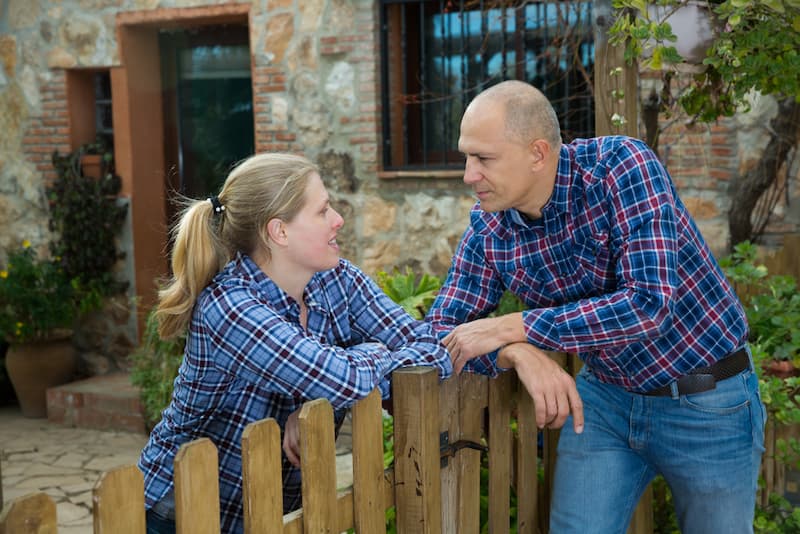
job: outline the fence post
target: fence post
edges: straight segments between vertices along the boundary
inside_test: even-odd
[[[386,528],[384,494],[384,483],[382,417],[380,390],[376,389],[369,395],[355,404],[352,410],[353,442],[352,454],[353,460],[353,482],[354,520],[356,532],[375,534],[385,534]]]
[[[38,493],[13,499],[0,513],[0,534],[57,534],[57,527],[56,506],[52,499],[45,493]]]
[[[176,517],[177,534],[220,534],[220,514],[218,452],[212,441],[206,437],[181,445],[174,461]]]
[[[283,532],[283,505],[281,477],[275,475],[282,472],[280,428],[276,421],[271,418],[258,421],[247,425],[242,436],[243,505],[244,509],[244,526],[246,534],[279,534]]]
[[[336,518],[336,481],[335,436],[332,407],[326,399],[317,399],[304,404],[299,415],[303,509],[303,522],[304,532],[317,533],[334,532],[333,525]]]
[[[142,534],[146,531],[143,473],[134,465],[128,465],[110,470],[102,474],[93,488],[93,510],[94,534]]]
[[[439,396],[437,371],[430,367],[401,368],[392,374],[393,391],[395,483],[398,534],[438,534],[442,532],[439,439]]]

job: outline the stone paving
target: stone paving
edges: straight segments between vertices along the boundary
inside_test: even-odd
[[[41,419],[24,418],[17,407],[0,407],[0,467],[2,475],[2,497],[5,503],[24,495],[45,491],[57,505],[58,534],[92,534],[92,490],[101,473],[114,467],[135,463],[147,439],[146,435],[127,432],[64,427]],[[349,423],[342,428],[337,445],[337,475],[340,487],[349,485],[352,478],[352,467],[349,444]]]

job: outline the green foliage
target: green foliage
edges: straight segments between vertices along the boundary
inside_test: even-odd
[[[792,361],[796,366],[800,366],[800,289],[795,279],[791,276],[779,275],[768,276],[766,267],[756,263],[757,248],[748,241],[736,245],[733,253],[720,261],[727,277],[735,283],[749,287],[743,299],[750,329],[750,340],[757,351],[772,359]]]
[[[151,427],[160,419],[162,411],[166,408],[171,399],[174,380],[178,373],[178,369],[182,360],[185,338],[166,341],[160,339],[157,330],[157,322],[152,310],[147,319],[145,331],[140,345],[131,356],[133,367],[131,374],[131,382],[141,388],[141,397],[144,407],[144,413],[147,426]]]
[[[7,264],[0,273],[0,337],[15,343],[48,337],[56,330],[72,328],[76,320],[90,311],[100,308],[104,297],[121,292],[126,286],[113,277],[114,263],[123,256],[117,251],[116,242],[125,219],[127,207],[118,205],[116,196],[120,189],[120,179],[113,174],[113,162],[110,154],[99,145],[86,145],[65,156],[54,153],[52,159],[58,176],[47,190],[49,209],[49,229],[55,233],[55,239],[51,242],[49,258],[39,258],[26,239],[20,248],[9,252]],[[84,175],[79,165],[82,155],[92,150],[104,153],[103,177],[98,180]]]
[[[705,70],[695,75],[690,88],[679,98],[679,104],[689,115],[710,123],[721,116],[732,116],[740,105],[747,105],[746,96],[753,90],[778,96],[800,98],[800,0],[724,0],[706,2],[715,20],[715,35],[703,63]],[[652,54],[641,65],[654,70],[670,69],[683,60],[673,45],[677,39],[665,17],[680,6],[685,0],[661,0],[660,16],[652,15],[643,0],[613,0],[612,4],[621,14],[609,31],[610,43],[625,46],[625,59],[630,63],[641,59],[646,45]]]
[[[800,508],[794,507],[786,499],[781,496],[776,494],[771,494],[769,500],[769,504],[765,507],[757,507],[754,522],[754,534],[774,534],[778,533],[793,534],[800,534]]]
[[[651,486],[653,494],[653,514],[654,534],[680,534],[680,530],[678,526],[671,492],[663,476],[659,475],[653,479]]]
[[[124,291],[126,284],[114,278],[115,263],[124,256],[118,249],[116,241],[121,232],[127,213],[127,206],[118,202],[117,196],[121,188],[121,181],[114,171],[113,155],[101,142],[82,146],[76,150],[63,156],[56,151],[51,157],[58,176],[47,191],[50,211],[50,229],[61,237],[50,246],[53,256],[59,258],[63,269],[70,278],[78,278],[81,284],[104,296],[114,295]],[[99,179],[84,175],[81,164],[84,154],[101,154],[101,175]]]
[[[395,302],[401,306],[413,317],[417,319],[422,319],[432,303],[441,284],[439,277],[424,273],[419,277],[407,266],[405,274],[401,274],[396,268],[391,276],[382,270],[377,275],[377,283],[386,294]]]
[[[82,288],[78,279],[69,277],[57,260],[39,258],[29,242],[25,240],[20,248],[9,253],[6,266],[0,270],[0,337],[10,343],[20,343],[49,337],[54,331],[72,328],[74,322],[80,314],[97,306],[97,295]]]
[[[760,392],[770,420],[779,425],[794,425],[800,423],[800,377],[793,376],[785,377],[776,376],[764,371],[771,362],[778,358],[800,363],[800,292],[796,281],[791,276],[769,275],[766,267],[757,263],[757,248],[748,241],[736,245],[732,254],[719,261],[726,275],[730,280],[747,290],[740,291],[750,327],[750,345],[755,365],[759,370],[759,382]],[[770,494],[767,508],[757,507],[754,528],[757,533],[800,533],[800,511],[793,509],[781,495]],[[776,440],[776,459],[793,469],[800,469],[800,445],[796,438]]]

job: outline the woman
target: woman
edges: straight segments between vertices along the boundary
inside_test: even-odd
[[[326,397],[336,411],[337,429],[347,407],[379,387],[385,399],[389,393],[388,374],[402,365],[436,365],[442,379],[451,373],[450,359],[425,322],[415,321],[385,295],[362,271],[340,257],[336,236],[344,220],[330,205],[329,196],[315,166],[304,157],[282,154],[259,154],[244,161],[230,173],[218,196],[189,204],[176,227],[172,259],[173,279],[161,293],[156,313],[161,338],[171,338],[188,331],[185,352],[175,383],[172,400],[154,429],[138,463],[145,477],[148,532],[174,532],[173,460],[181,444],[208,436],[219,450],[221,526],[223,532],[243,531],[241,460],[241,434],[248,423],[272,416],[285,431],[283,472],[285,513],[301,506],[296,434],[296,412],[305,401]]]

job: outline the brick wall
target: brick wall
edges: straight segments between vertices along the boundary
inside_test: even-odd
[[[56,176],[51,157],[53,152],[57,150],[63,154],[70,151],[70,140],[69,117],[67,105],[66,75],[64,70],[59,69],[50,71],[50,80],[42,85],[40,89],[41,101],[41,114],[30,116],[25,127],[22,147],[27,159],[33,163],[38,171],[42,173],[46,183],[52,182]]]

